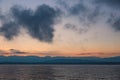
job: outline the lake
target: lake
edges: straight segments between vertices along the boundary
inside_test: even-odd
[[[0,65],[0,80],[120,80],[120,65]]]

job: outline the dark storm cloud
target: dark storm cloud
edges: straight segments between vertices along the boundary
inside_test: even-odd
[[[83,0],[77,1],[77,3],[75,4],[70,5],[67,0],[66,1],[64,0],[56,0],[57,4],[59,4],[61,7],[62,8],[66,9],[68,13],[69,14],[73,15],[77,15],[86,11],[87,9],[87,7],[83,4]],[[72,2],[72,1],[71,0],[71,2]],[[76,1],[75,0],[75,2],[76,2]]]
[[[70,14],[75,15],[82,13],[86,11],[87,11],[87,9],[84,4],[80,3],[78,4],[77,4],[73,6],[69,9],[70,13]]]
[[[112,26],[114,27],[116,31],[120,31],[120,18],[114,22]]]
[[[87,25],[90,24],[96,23],[99,19],[97,18],[100,16],[102,16],[102,13],[100,9],[100,6],[96,5],[92,5],[95,7],[92,8],[87,5],[89,5],[93,2],[92,1],[88,3],[90,4],[86,3],[88,1],[80,1],[82,0],[78,1],[78,3],[71,7],[70,6],[69,13],[73,16],[78,16],[80,18],[80,22],[82,22]]]
[[[107,14],[110,15],[112,14],[112,16],[109,16],[111,17],[107,20],[108,22],[112,27],[113,28],[117,31],[120,31],[120,14],[117,13],[120,13],[120,0],[95,0],[96,4],[99,4],[97,5],[101,4],[102,5],[99,5],[105,7],[110,8],[111,11],[112,12]],[[117,10],[117,12],[113,11],[116,10]],[[104,5],[105,6],[103,6],[103,5]],[[117,14],[119,15],[116,15]]]
[[[110,7],[114,7],[115,8],[120,9],[119,6],[120,8],[120,0],[96,0],[94,1],[98,4],[104,4]]]
[[[70,4],[65,4],[65,0],[64,3],[66,7],[68,5],[68,6],[66,9],[69,15],[70,13],[70,16],[79,16],[77,17],[81,20],[79,21],[82,22],[86,24],[91,24],[96,22],[98,18],[99,15],[102,15],[100,8],[100,6],[94,5],[93,4],[94,8],[89,7],[88,5],[92,3],[92,1],[90,2],[89,0],[89,4],[85,2],[87,2],[88,1],[79,0],[77,3],[71,6],[69,6],[69,5]]]
[[[3,36],[9,40],[12,40],[14,38],[12,37],[18,36],[19,30],[17,26],[19,26],[17,24],[13,22],[11,22],[3,24],[1,28],[0,27],[0,32]]]
[[[1,9],[0,7],[0,20],[2,18],[2,14]]]
[[[68,6],[66,10],[67,10],[68,14],[70,14],[70,16],[78,16],[79,20],[80,20],[79,22],[86,25],[84,26],[86,27],[92,25],[93,25],[103,19],[106,19],[106,22],[105,22],[107,25],[107,21],[109,20],[111,14],[115,15],[112,17],[111,18],[111,19],[115,18],[113,21],[109,22],[110,26],[111,27],[117,31],[120,31],[120,14],[118,14],[120,9],[120,0],[91,0],[91,3],[90,0],[88,4],[87,1],[88,0],[84,1],[79,0],[78,3],[75,4],[71,6],[70,7],[69,4],[65,4],[64,2],[65,7],[66,6],[68,5]],[[67,28],[69,29],[73,29],[71,30],[78,31],[75,29],[77,28],[70,25],[66,25],[71,27]],[[88,6],[89,5],[93,6],[92,7],[92,8]],[[86,31],[86,28],[85,29]]]
[[[25,9],[19,6],[13,6],[11,9],[12,18],[14,19],[14,22],[5,23],[2,27],[1,29],[0,27],[0,31],[2,34],[3,35],[8,39],[14,39],[12,38],[16,36],[20,33],[19,32],[20,27],[21,27],[25,28],[28,32],[29,35],[32,36],[32,37],[44,42],[52,42],[52,40],[54,36],[53,32],[54,32],[53,24],[54,26],[56,18],[57,17],[60,15],[60,10],[56,9],[53,8],[47,5],[42,5],[38,7],[36,7],[38,8],[34,11],[30,9]]]
[[[100,7],[98,6],[96,6],[94,10],[87,16],[88,20],[94,23],[98,20],[98,16],[102,15],[102,13],[100,11]]]
[[[91,25],[95,24],[98,20],[98,18],[101,14],[102,15],[100,11],[100,7],[98,6],[93,7],[95,8],[87,7],[89,6],[85,3],[87,2],[80,1],[82,0],[79,0],[78,3],[75,4],[71,6],[70,7],[69,4],[66,4],[65,3],[66,3],[64,0],[64,4],[66,6],[67,5],[69,6],[68,7],[66,9],[68,13],[67,15],[74,17],[76,17],[77,20],[75,21],[80,21],[78,22],[84,26],[85,27],[80,28],[82,27],[73,23],[75,22],[71,23],[73,24],[69,23],[64,25],[66,29],[70,29],[77,32],[81,34],[86,33],[88,31],[88,27]]]
[[[69,9],[69,5],[67,4],[65,0],[56,0],[56,3],[60,5],[62,8]]]

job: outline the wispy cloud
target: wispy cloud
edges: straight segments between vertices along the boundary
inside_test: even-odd
[[[113,22],[109,23],[110,27],[112,27],[114,29],[119,31],[120,29],[119,24],[120,26],[120,7],[119,9],[120,1],[118,0],[90,0],[92,1],[87,0],[83,1],[85,0],[76,0],[77,3],[72,5],[73,6],[69,6],[71,5],[66,3],[70,1],[58,1],[59,4],[63,5],[60,7],[65,6],[66,6],[68,7],[63,9],[66,9],[67,13],[66,15],[69,15],[70,18],[70,16],[75,17],[77,17],[76,20],[78,19],[80,23],[82,23],[88,25],[94,25],[96,23],[100,23],[98,22],[104,20],[106,24],[108,24],[108,20],[114,18]],[[60,3],[65,3],[63,4]],[[114,16],[111,16],[112,15]]]
[[[8,50],[11,52],[9,53],[16,54],[26,54],[28,52],[24,52],[19,50],[13,49]]]

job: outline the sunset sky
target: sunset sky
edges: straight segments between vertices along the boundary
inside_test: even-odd
[[[84,56],[96,56],[103,57],[116,56],[120,56],[120,0],[0,0],[0,55],[11,56],[15,55],[20,56],[73,56],[77,57]]]

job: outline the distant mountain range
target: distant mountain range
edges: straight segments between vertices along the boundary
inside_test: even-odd
[[[120,56],[116,57],[105,58],[91,57],[50,57],[48,56],[44,57],[30,56],[11,56],[7,57],[3,56],[0,56],[0,64],[120,64]]]

